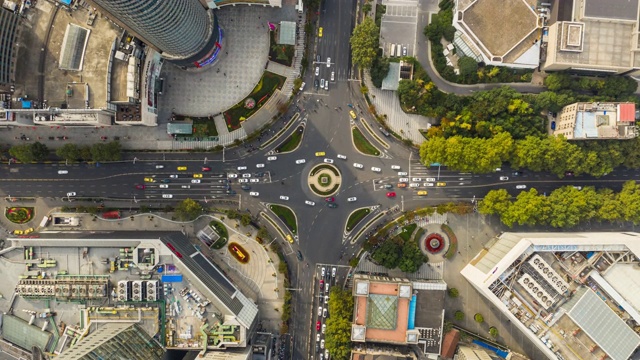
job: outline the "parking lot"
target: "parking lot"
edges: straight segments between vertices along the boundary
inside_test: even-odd
[[[386,12],[382,17],[380,37],[381,46],[383,47],[385,56],[414,56],[417,30],[418,0],[386,0],[382,2],[386,7]],[[395,55],[390,54],[392,48],[396,51]],[[397,46],[401,45],[399,50]]]

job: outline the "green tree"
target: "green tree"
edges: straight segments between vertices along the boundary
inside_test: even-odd
[[[248,214],[242,214],[241,219],[241,221],[240,221],[243,226],[246,226],[250,224],[252,220],[251,216]]]
[[[480,313],[476,313],[474,316],[474,320],[479,323],[483,323],[484,322],[484,318]]]
[[[425,256],[414,241],[405,241],[405,242],[402,248],[402,256],[399,262],[398,266],[403,272],[412,273],[416,272],[427,260],[426,256]]]
[[[56,150],[56,155],[61,158],[70,162],[74,162],[78,160],[80,157],[80,150],[77,145],[70,143],[66,143],[61,147]]]
[[[203,208],[199,203],[194,200],[187,198],[178,204],[175,209],[176,216],[181,220],[193,220],[202,214]]]
[[[454,315],[454,319],[457,321],[461,321],[464,320],[465,316],[465,314],[461,311],[457,310]]]
[[[598,95],[610,97],[614,98],[619,99],[626,96],[632,95],[637,89],[638,85],[636,81],[630,78],[623,76],[610,76],[605,79],[602,89],[598,93]]]
[[[94,144],[91,148],[91,156],[92,160],[98,162],[113,161],[117,161],[121,159],[121,144],[117,141],[113,141],[108,143],[98,143]]]
[[[500,189],[498,190],[490,190],[485,196],[478,204],[478,210],[481,214],[490,215],[497,214],[499,215],[506,212],[511,205],[511,196],[506,189]]]
[[[9,150],[10,155],[18,160],[23,163],[27,163],[43,161],[48,157],[49,153],[49,149],[43,144],[39,142],[36,142],[32,144],[18,145],[12,146]]]
[[[382,56],[381,51],[378,51],[378,56],[375,57],[370,70],[371,79],[375,87],[380,88],[382,84],[383,79],[387,76],[389,69],[389,58]]]
[[[459,290],[456,288],[449,288],[448,291],[448,295],[452,298],[457,298],[459,295]]]
[[[545,156],[548,152],[549,142],[546,140],[536,136],[527,136],[525,139],[517,141],[515,144],[513,153],[511,155],[510,163],[515,168],[525,168],[537,172],[546,169],[546,165]]]
[[[493,338],[497,338],[499,334],[498,329],[494,327],[490,327],[489,329],[489,333]]]
[[[467,56],[462,56],[458,61],[458,66],[460,71],[460,75],[465,78],[469,78],[475,76],[477,76],[478,64],[475,59]]]
[[[372,6],[370,2],[366,2],[363,6],[362,8],[365,15],[370,13],[372,9]]]
[[[543,196],[539,196],[537,190],[532,188],[528,191],[523,191],[517,196],[516,200],[506,211],[501,214],[501,221],[506,225],[510,227],[515,224],[532,226],[539,225],[543,225],[547,223],[550,211],[547,198]]]
[[[352,346],[351,343],[351,333],[353,310],[354,304],[352,295],[350,291],[341,289],[340,287],[332,287],[329,297],[329,303],[328,310],[331,315],[326,321],[327,326],[325,336],[325,347],[331,354],[333,359],[341,360],[345,360],[349,359]]]
[[[351,46],[353,63],[361,68],[366,69],[370,68],[376,55],[379,44],[379,29],[372,18],[366,17],[363,21],[354,28],[350,41]]]
[[[389,269],[392,269],[397,267],[400,261],[401,253],[401,249],[399,245],[389,238],[388,240],[384,241],[380,247],[374,251],[372,255],[372,259],[381,265]]]
[[[562,73],[550,73],[544,80],[544,84],[549,91],[557,91],[569,88],[572,80],[570,76],[566,74]]]
[[[618,199],[618,196],[610,189],[599,189],[598,194],[600,201],[600,206],[597,212],[596,217],[601,220],[612,222],[620,221],[623,217],[624,211],[621,203]]]
[[[623,219],[626,221],[630,221],[636,224],[640,223],[640,188],[635,181],[631,180],[624,183],[622,190],[618,195],[618,198],[622,212]]]
[[[39,142],[35,142],[35,143],[31,145],[31,150],[33,154],[35,161],[42,161],[46,159],[49,155],[50,151],[47,146]]]

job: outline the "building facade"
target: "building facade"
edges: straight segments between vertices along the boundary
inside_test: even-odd
[[[19,15],[0,6],[0,93],[9,93],[13,84],[15,81],[15,66],[17,54],[17,39],[19,28]]]
[[[593,103],[576,103],[565,106],[557,115],[554,136],[562,135],[569,140],[622,139],[631,139],[637,136],[635,122],[635,103],[605,103],[595,102]]]
[[[110,19],[150,46],[162,53],[163,57],[183,67],[200,67],[214,62],[222,46],[222,30],[219,26],[216,15],[207,9],[197,0],[87,0]]]

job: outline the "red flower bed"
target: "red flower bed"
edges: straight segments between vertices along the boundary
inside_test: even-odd
[[[435,233],[431,233],[426,237],[425,242],[425,247],[427,251],[433,254],[439,253],[443,248],[444,246],[444,238],[439,234]]]

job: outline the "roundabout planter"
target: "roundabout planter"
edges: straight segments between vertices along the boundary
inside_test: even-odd
[[[34,213],[34,207],[10,207],[5,209],[5,217],[10,221],[16,224],[23,224],[28,222],[33,219]]]
[[[425,248],[428,252],[432,254],[436,254],[442,251],[444,247],[445,243],[443,236],[439,234],[435,233],[430,233],[432,234],[427,235],[425,239]]]
[[[237,261],[244,264],[248,263],[250,259],[250,257],[247,251],[240,245],[234,242],[233,242],[228,245],[228,250]]]
[[[307,179],[309,187],[314,194],[320,197],[325,197],[333,195],[338,192],[341,184],[341,174],[338,168],[334,165],[322,163],[314,166],[310,171]]]

